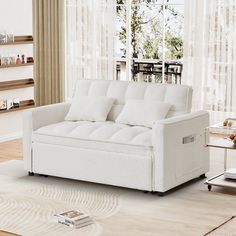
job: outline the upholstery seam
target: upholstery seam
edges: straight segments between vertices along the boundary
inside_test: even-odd
[[[191,121],[198,118],[205,118],[205,115],[209,114],[207,113],[203,113],[205,114],[200,114],[195,117],[189,118],[185,118],[182,120],[176,121],[169,123],[157,123],[157,125],[162,125],[166,126],[169,125],[173,125],[183,122],[187,121]],[[188,114],[191,115],[191,114],[192,113]],[[178,117],[179,116],[175,117],[178,118]],[[172,119],[171,117],[170,119]]]
[[[113,153],[124,154],[133,156],[134,155],[143,157],[143,155],[144,157],[143,153],[147,154],[146,153],[148,154],[144,156],[150,156],[151,156],[152,159],[152,150],[154,148],[150,147],[148,149],[144,150],[144,151],[141,155],[137,153],[134,153],[120,152],[108,150],[104,150],[95,148],[94,149],[83,147],[68,146],[68,145],[61,144],[61,146],[71,148],[71,147],[74,148],[82,149],[87,150],[97,151]],[[53,145],[57,145],[57,146],[60,144],[56,144],[44,142],[40,141],[41,142],[33,142],[36,144],[40,144]],[[152,160],[151,161],[152,163]]]
[[[93,142],[95,141],[96,142],[111,144],[115,144],[128,146],[143,147],[147,149],[153,148],[153,146],[144,146],[132,144],[128,144],[124,143],[113,142],[98,140],[84,139],[86,138],[81,139],[83,138],[67,137],[63,136],[51,135],[36,133],[36,135],[45,136],[43,135],[50,137],[66,138],[69,139],[67,138],[71,139],[70,138],[74,140],[86,141]],[[57,143],[56,145],[58,145]]]

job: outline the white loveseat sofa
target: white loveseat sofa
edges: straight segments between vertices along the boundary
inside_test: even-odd
[[[109,114],[106,122],[73,121],[63,121],[70,107],[70,103],[55,104],[36,108],[24,112],[24,135],[23,140],[25,169],[31,174],[35,173],[45,175],[49,175],[118,186],[148,191],[163,193],[181,184],[205,174],[209,168],[209,155],[208,150],[204,145],[204,129],[209,123],[208,113],[204,111],[190,113],[191,107],[192,89],[187,86],[179,85],[159,84],[136,82],[130,82],[95,80],[79,80],[75,90],[75,95],[104,96],[115,98],[115,102]],[[170,103],[172,107],[168,114],[166,119],[160,120],[151,128],[118,124],[114,122],[127,99],[138,99],[162,101]]]

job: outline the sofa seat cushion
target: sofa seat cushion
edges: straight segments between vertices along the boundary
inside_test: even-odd
[[[146,127],[132,126],[122,124],[118,124],[111,121],[101,122],[78,121],[76,122],[68,121],[64,121],[59,123],[54,124],[40,128],[33,133],[33,142],[39,142],[78,147],[81,148],[90,148],[108,151],[122,152],[135,154],[147,154],[152,148],[152,130]]]

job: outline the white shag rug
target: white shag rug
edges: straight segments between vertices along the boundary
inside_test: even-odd
[[[212,192],[208,192],[203,180],[198,180],[166,195],[162,197],[150,194],[145,194],[141,191],[122,188],[92,183],[52,177],[28,176],[27,172],[23,170],[23,161],[9,161],[0,164],[0,230],[8,231],[25,236],[95,236],[99,235],[106,236],[187,236],[202,236],[233,215],[235,215],[236,203],[236,198],[234,193],[225,193],[222,189],[213,188]],[[93,217],[95,222],[94,224],[80,229],[72,229],[54,222],[53,214],[75,209],[84,210]]]

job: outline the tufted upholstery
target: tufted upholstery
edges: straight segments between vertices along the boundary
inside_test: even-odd
[[[149,147],[152,146],[152,138],[151,129],[145,127],[122,125],[124,124],[118,124],[110,121],[104,122],[98,122],[80,121],[76,122],[64,121],[63,122],[57,123],[47,126],[41,128],[37,130],[34,134],[34,136],[41,135],[70,138],[85,140],[96,141],[100,141],[119,144],[124,144]]]
[[[190,87],[181,85],[159,84],[148,83],[142,82],[137,83],[135,82],[131,82],[108,80],[78,80],[74,94],[74,96],[80,95],[89,96],[106,96],[111,97],[116,99],[115,104],[111,110],[108,116],[108,120],[114,121],[122,109],[125,102],[129,99],[139,99],[160,101],[172,104],[172,107],[167,117],[171,117],[191,112],[191,106],[192,90]]]
[[[158,84],[95,80],[79,80],[75,90],[75,95],[104,96],[115,98],[115,103],[109,115],[109,121],[101,122],[80,121],[76,122],[63,121],[70,107],[70,103],[55,104],[36,108],[25,111],[23,122],[24,136],[23,140],[24,150],[24,164],[27,171],[43,174],[113,185],[143,190],[164,192],[209,171],[209,153],[205,146],[205,129],[209,124],[209,116],[207,112],[201,111],[190,113],[192,91],[190,87],[179,85]],[[170,118],[157,121],[151,129],[145,127],[131,126],[115,123],[115,119],[128,99],[143,99],[147,101],[162,101],[173,105],[169,114]],[[189,138],[189,142],[183,142],[184,138]]]

